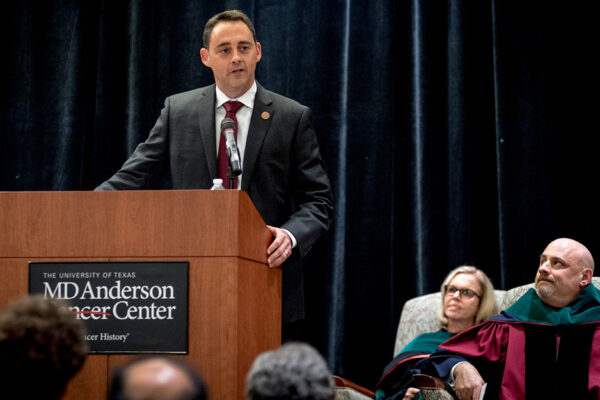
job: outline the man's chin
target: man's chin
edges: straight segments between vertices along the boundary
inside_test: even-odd
[[[552,284],[548,282],[544,281],[540,281],[536,283],[535,288],[537,294],[541,299],[545,299],[551,297],[554,291],[554,288]]]

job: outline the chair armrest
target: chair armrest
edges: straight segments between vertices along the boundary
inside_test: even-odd
[[[416,383],[419,387],[423,387],[438,388],[446,389],[444,382],[440,379],[436,377],[428,375],[422,374],[413,374],[413,377]]]
[[[431,376],[423,374],[414,374],[413,377],[415,381],[421,392],[423,400],[451,400],[455,398],[447,391],[446,386],[442,380],[436,377]]]
[[[375,398],[374,392],[366,388],[347,379],[337,376],[333,376],[335,382],[336,388],[348,388],[353,390],[371,399]]]

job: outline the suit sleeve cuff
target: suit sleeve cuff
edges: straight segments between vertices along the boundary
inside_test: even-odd
[[[455,386],[455,370],[457,366],[463,363],[468,362],[466,361],[462,361],[460,362],[459,362],[453,366],[448,377],[448,383],[450,387],[454,390]]]
[[[297,241],[293,234],[289,231],[287,229],[281,228],[289,237],[292,243],[292,248],[295,248],[297,244]]]

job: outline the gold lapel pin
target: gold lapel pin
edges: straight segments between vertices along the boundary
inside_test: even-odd
[[[263,111],[261,115],[262,119],[266,120],[270,118],[270,113],[266,111]]]

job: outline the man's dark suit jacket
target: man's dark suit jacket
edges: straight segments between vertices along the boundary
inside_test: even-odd
[[[312,125],[310,109],[290,99],[266,90],[258,84],[243,160],[242,190],[246,191],[267,224],[289,230],[297,240],[297,246],[283,266],[283,321],[289,322],[304,318],[304,296],[302,268],[300,260],[329,228],[333,212],[333,200],[330,184],[320,152],[316,135]],[[154,189],[159,179],[168,173],[173,189],[209,189],[212,185],[212,179],[217,177],[215,110],[216,95],[214,85],[170,96],[166,100],[160,116],[145,142],[141,143],[116,174],[95,189],[99,190]]]

